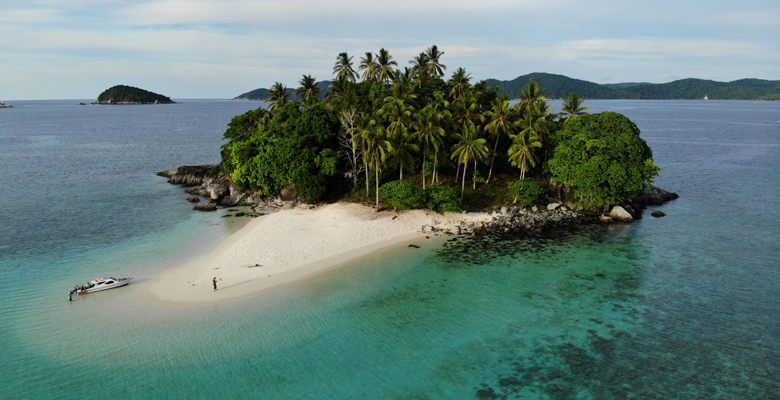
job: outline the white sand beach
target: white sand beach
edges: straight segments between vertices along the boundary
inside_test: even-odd
[[[421,231],[424,225],[433,225],[439,229],[456,231],[461,221],[468,222],[485,221],[491,217],[483,213],[455,214],[442,214],[421,210],[397,212],[390,211],[374,212],[373,208],[351,203],[336,203],[313,209],[289,209],[256,218],[223,241],[207,255],[163,271],[150,283],[142,296],[149,303],[164,305],[201,305],[234,300],[258,293],[266,289],[299,280],[379,250],[421,239],[427,235]],[[212,281],[215,276],[218,280],[218,291],[213,291]]]

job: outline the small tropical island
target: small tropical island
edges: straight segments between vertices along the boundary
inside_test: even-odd
[[[641,137],[638,127],[624,115],[613,112],[588,114],[582,98],[573,92],[565,99],[561,113],[554,112],[535,81],[520,87],[520,101],[513,102],[486,81],[474,82],[466,69],[458,68],[446,82],[442,53],[435,44],[409,62],[412,66],[401,69],[386,49],[365,53],[358,64],[346,52],[339,54],[333,68],[334,78],[325,97],[320,82],[305,74],[294,91],[277,81],[267,93],[267,105],[233,118],[224,134],[220,165],[188,166],[158,173],[174,184],[187,185],[191,203],[207,198],[194,209],[213,212],[218,207],[247,207],[225,216],[260,216],[204,257],[165,273],[149,289],[158,301],[197,302],[203,298],[194,287],[208,287],[217,268],[226,289],[214,295],[216,301],[233,299],[306,276],[388,246],[440,235],[531,234],[547,229],[583,222],[608,223],[640,219],[644,208],[671,200],[678,196],[651,185],[660,170],[653,162],[651,149]]]
[[[130,86],[122,85],[117,85],[108,89],[101,93],[93,104],[112,105],[125,105],[148,104],[176,104],[168,97],[142,89]]]
[[[14,106],[12,105],[7,105],[3,102],[0,102],[0,108],[14,108]]]

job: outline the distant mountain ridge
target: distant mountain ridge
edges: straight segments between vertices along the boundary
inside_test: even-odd
[[[260,88],[244,93],[234,98],[233,100],[266,100],[268,93],[269,89],[265,88]],[[317,86],[323,91],[318,97],[323,98],[328,91],[331,81],[321,81]],[[287,93],[291,93],[293,95],[289,98],[292,100],[299,100],[300,96],[295,94],[295,89],[291,88],[287,88]]]
[[[726,82],[689,78],[661,84],[642,82],[631,82],[608,84],[602,84],[571,78],[563,75],[544,73],[531,73],[506,81],[487,79],[488,86],[498,86],[500,94],[506,94],[511,98],[518,98],[520,90],[530,82],[537,82],[543,95],[548,98],[555,99],[568,97],[572,93],[576,93],[581,97],[588,99],[703,99],[706,95],[709,99],[750,100],[780,100],[780,80],[744,79]],[[234,99],[247,100],[265,100],[269,89],[261,88],[239,95]],[[322,81],[319,86],[323,91],[321,98],[326,94],[331,81]],[[294,88],[287,91],[294,92]]]

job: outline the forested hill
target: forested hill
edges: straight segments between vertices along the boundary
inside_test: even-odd
[[[266,100],[268,93],[269,89],[265,88],[259,88],[240,95],[234,98],[234,100]],[[327,92],[330,85],[332,81],[322,81],[316,86],[322,90],[322,92],[318,97],[323,98]],[[295,89],[291,89],[287,88],[287,93],[291,93],[293,95],[289,98],[292,100],[299,100],[300,96],[295,94]]]
[[[487,79],[488,85],[499,87],[499,93],[506,94],[511,98],[518,98],[522,87],[526,87],[529,82],[536,82],[538,83],[542,93],[545,97],[554,99],[567,97],[572,93],[576,92],[580,97],[592,99],[611,99],[634,98],[631,94],[619,90],[615,90],[600,84],[577,79],[570,78],[562,75],[543,73],[530,73],[532,74],[523,75],[508,81],[501,81],[493,79]]]
[[[499,86],[499,92],[513,98],[517,98],[522,87],[526,86],[528,82],[537,82],[544,96],[553,99],[566,98],[573,92],[586,99],[703,99],[705,95],[714,100],[724,99],[747,100],[780,100],[780,80],[743,79],[730,82],[721,82],[691,78],[660,84],[640,82],[632,82],[609,84],[601,84],[567,77],[562,75],[543,73],[532,73],[507,81],[487,79],[489,86]],[[247,100],[266,100],[269,89],[261,88],[242,94],[234,99]],[[324,97],[331,82],[323,81],[317,86],[323,91],[320,97]],[[288,93],[293,93],[292,99],[298,99],[293,89],[288,89]]]
[[[110,88],[101,93],[93,104],[171,104],[175,103],[169,97],[138,88],[124,85],[118,85]]]
[[[640,99],[702,99],[705,95],[710,99],[769,100],[780,100],[780,81],[772,81],[756,79],[743,79],[730,82],[721,82],[689,78],[662,84],[639,85],[622,89]]]

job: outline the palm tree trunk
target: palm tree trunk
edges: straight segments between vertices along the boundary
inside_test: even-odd
[[[491,178],[495,157],[497,151],[499,138],[500,138],[500,135],[497,135],[496,141],[494,146],[492,159],[488,177],[485,183],[488,184]]]
[[[400,180],[403,180],[403,162],[401,162],[400,165]]]
[[[356,189],[358,177],[357,176],[358,171],[357,164],[357,157],[356,148],[353,143],[352,149],[353,157],[352,168],[353,166],[353,190]]]
[[[521,163],[521,179],[524,179],[525,177],[525,164],[523,163]]]
[[[370,195],[369,190],[369,170],[368,165],[365,159],[365,154],[364,157],[364,162],[366,177],[366,193],[367,199]]]
[[[438,158],[438,150],[436,150],[435,155],[434,162],[434,166],[433,173],[432,182],[438,182],[438,172],[437,168]]]
[[[474,170],[472,178],[473,184],[473,189],[476,189],[476,181],[475,181],[477,169],[477,162],[475,158],[474,163]]]
[[[427,145],[425,151],[423,155],[422,172],[422,181],[423,189],[424,191],[426,187],[425,170],[427,158],[427,150],[428,152]]]
[[[460,170],[460,163],[458,163],[456,173],[456,183],[455,181],[456,185],[458,182]]]
[[[464,170],[462,182],[462,187],[461,202],[463,199],[464,194],[465,190],[465,178],[468,164],[467,163],[464,163]],[[456,177],[457,179],[457,174]]]
[[[379,163],[378,159],[375,163],[376,168],[375,169],[376,173],[375,178],[376,176],[376,207],[375,212],[379,212],[379,177],[378,173],[379,169]]]

